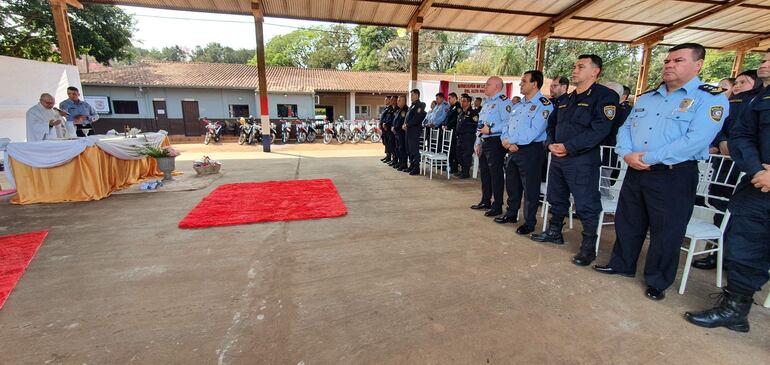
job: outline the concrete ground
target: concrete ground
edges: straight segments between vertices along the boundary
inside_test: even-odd
[[[275,146],[273,154],[263,154],[258,147],[184,145],[178,166],[189,173],[188,161],[205,154],[223,160],[225,176],[214,184],[246,181],[332,178],[350,212],[344,218],[268,223],[196,230],[178,230],[177,222],[216,186],[197,191],[114,196],[101,201],[50,205],[14,206],[0,201],[0,235],[47,229],[51,232],[0,313],[0,364],[555,364],[770,364],[770,311],[758,305],[752,309],[750,334],[690,326],[682,317],[683,312],[713,304],[714,272],[692,271],[686,294],[680,297],[672,288],[663,302],[646,300],[641,272],[636,279],[604,276],[569,263],[579,241],[579,227],[566,233],[568,244],[560,248],[538,244],[514,234],[515,225],[500,226],[467,207],[480,199],[478,181],[429,179],[397,172],[379,163],[381,145]],[[614,237],[611,227],[604,230],[599,261],[606,262]],[[764,301],[765,292],[754,299]]]

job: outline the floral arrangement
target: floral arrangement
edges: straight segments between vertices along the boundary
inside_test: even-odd
[[[137,151],[140,155],[144,155],[155,158],[164,157],[176,157],[180,155],[179,151],[170,146],[164,147],[156,147],[149,145],[145,145],[141,146],[137,146]]]

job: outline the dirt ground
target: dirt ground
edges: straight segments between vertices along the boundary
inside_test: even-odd
[[[225,175],[209,187],[198,191],[121,195],[94,202],[16,206],[0,199],[0,235],[48,229],[49,235],[0,313],[0,364],[638,364],[770,364],[770,311],[756,304],[750,316],[751,333],[741,334],[723,329],[706,330],[689,325],[681,316],[687,310],[704,308],[713,304],[714,271],[693,270],[684,296],[668,289],[666,299],[656,303],[645,298],[641,269],[635,279],[601,275],[569,263],[579,243],[580,224],[565,233],[568,243],[562,247],[545,246],[515,234],[515,225],[499,225],[467,207],[480,199],[479,181],[409,176],[380,164],[381,145],[275,145],[271,154],[264,154],[259,146],[215,145],[177,145],[183,152],[176,167],[191,174],[189,163],[205,154],[223,161]],[[331,219],[267,223],[195,230],[179,230],[176,223],[217,185],[231,182],[332,178],[349,211],[347,216]],[[611,226],[603,231],[599,264],[607,261],[614,237]],[[762,303],[766,292],[755,296]]]

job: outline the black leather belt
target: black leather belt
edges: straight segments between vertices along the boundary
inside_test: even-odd
[[[692,161],[687,161],[672,165],[660,164],[651,165],[649,169],[649,171],[662,171],[671,170],[684,167],[692,166],[697,164],[697,161],[694,161],[690,160]]]

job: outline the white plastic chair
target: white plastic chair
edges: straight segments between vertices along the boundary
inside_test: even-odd
[[[604,225],[613,225],[615,221],[605,222],[604,220],[605,214],[615,215],[617,209],[620,192],[627,169],[627,165],[620,157],[612,158],[615,146],[600,146],[600,154],[602,158],[602,165],[600,166],[599,189],[602,194],[601,199],[602,211],[599,216],[599,221],[597,226],[596,255],[598,255],[601,238],[602,229]],[[614,173],[619,174],[615,179],[611,175]],[[606,160],[603,156],[609,156]]]
[[[434,169],[438,170],[443,167],[447,167],[447,179],[451,179],[451,174],[449,171],[449,156],[451,148],[451,145],[453,130],[445,130],[443,133],[443,139],[440,148],[436,152],[432,151],[425,153],[424,157],[430,171],[429,175],[431,180]],[[436,132],[440,132],[437,129]]]
[[[549,174],[551,163],[552,158],[552,154],[550,151],[547,156],[546,182],[541,184],[540,190],[542,197],[541,201],[542,205],[542,213],[543,222],[542,231],[545,232],[547,227],[547,216],[550,205],[547,200],[547,188],[549,180]],[[571,193],[569,198],[570,204],[568,215],[569,219],[569,229],[573,229],[573,213],[574,201]]]
[[[730,188],[733,192],[744,174],[743,172],[738,173],[729,157],[720,155],[710,155],[706,164],[699,164],[700,171],[697,195],[704,198],[705,206],[695,205],[693,215],[688,223],[685,235],[689,244],[683,245],[680,249],[687,253],[685,265],[678,293],[683,294],[685,290],[694,255],[717,253],[716,286],[722,287],[723,237],[730,215],[729,210],[721,211],[707,203],[711,199],[728,202],[729,198],[713,195],[709,191],[709,186],[720,186]],[[698,249],[698,241],[711,242],[712,248]],[[720,226],[714,225],[712,220],[714,215],[723,215]]]
[[[433,128],[430,132],[427,142],[428,143],[424,143],[423,147],[420,151],[420,172],[423,176],[426,172],[426,168],[427,156],[433,154],[437,154],[440,148],[438,141],[440,130]],[[427,128],[423,130],[425,135]]]

